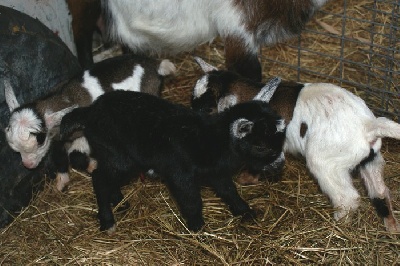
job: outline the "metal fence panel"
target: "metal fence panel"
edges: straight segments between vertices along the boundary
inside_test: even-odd
[[[271,68],[271,72],[286,72],[282,76],[286,78],[293,78],[301,82],[333,82],[351,90],[364,99],[376,115],[388,117],[400,121],[400,37],[400,21],[399,16],[400,0],[333,0],[328,3],[314,18],[299,37],[275,48],[281,51],[271,56],[268,51],[264,52],[262,60]]]

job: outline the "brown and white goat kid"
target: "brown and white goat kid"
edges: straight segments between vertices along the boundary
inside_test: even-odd
[[[9,82],[5,80],[5,98],[11,112],[9,123],[5,130],[7,141],[13,150],[20,153],[23,165],[30,169],[36,168],[50,149],[52,140],[58,138],[58,127],[63,116],[74,108],[89,105],[102,94],[108,91],[117,90],[140,91],[159,96],[163,81],[163,77],[175,72],[175,66],[168,60],[159,61],[145,57],[132,55],[125,55],[107,59],[96,64],[89,70],[61,85],[53,94],[47,95],[36,101],[20,106]],[[89,155],[90,149],[85,138],[79,136],[68,149],[68,153],[76,151]],[[57,189],[61,191],[69,181],[68,167],[60,166],[57,172]],[[88,169],[89,172],[96,166],[93,160]]]
[[[225,42],[226,67],[250,78],[261,81],[261,68],[257,55],[260,45],[271,45],[292,37],[299,33],[317,10],[325,4],[328,0],[216,0],[137,0],[101,1],[102,19],[97,20],[92,17],[97,12],[98,1],[80,1],[68,0],[72,14],[79,61],[85,66],[90,63],[84,63],[85,59],[90,60],[91,56],[90,39],[84,41],[84,36],[91,39],[91,33],[100,20],[107,35],[113,40],[123,44],[135,52],[168,53],[177,53],[191,50],[200,44],[208,42],[219,36],[223,38]],[[79,25],[83,23],[91,23],[91,25]],[[91,7],[83,7],[78,5],[87,5]]]
[[[383,178],[384,160],[380,151],[383,136],[400,139],[400,125],[384,117],[376,118],[363,100],[343,88],[328,83],[309,83],[305,84],[282,82],[269,102],[271,107],[285,118],[288,124],[286,130],[285,151],[295,155],[300,154],[305,157],[307,166],[310,171],[317,180],[321,189],[330,199],[335,209],[334,218],[338,220],[348,215],[350,211],[357,209],[359,205],[359,194],[352,183],[351,172],[355,170],[359,171],[378,214],[383,218],[387,230],[393,232],[400,232],[400,227],[393,214],[389,190],[385,184]],[[198,80],[193,92],[192,106],[195,110],[216,108],[219,112],[237,103],[250,100],[259,92],[263,85],[241,77],[229,71],[219,70],[200,59],[195,58],[206,74]]]

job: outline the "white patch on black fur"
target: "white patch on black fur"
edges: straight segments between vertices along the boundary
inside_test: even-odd
[[[279,120],[277,126],[276,124],[277,132],[284,132],[286,127],[286,124],[284,119],[280,119],[282,120]]]
[[[72,142],[72,144],[68,150],[68,154],[69,154],[74,151],[78,151],[82,153],[89,154],[90,154],[90,148],[86,138],[84,137],[80,137],[76,139]]]
[[[119,83],[113,83],[112,86],[114,90],[120,90],[133,91],[140,92],[141,86],[142,78],[144,74],[144,68],[140,65],[136,65],[134,68],[132,75],[121,82]]]
[[[234,137],[239,138],[239,139],[244,137],[250,133],[251,133],[254,123],[253,122],[243,118],[240,118],[233,122],[231,128],[231,132]]]
[[[87,69],[84,73],[83,79],[82,86],[87,89],[88,93],[91,95],[92,99],[92,101],[96,100],[99,96],[103,94],[104,92],[99,81],[96,77],[90,75],[90,74],[88,70]]]
[[[218,112],[221,112],[228,108],[237,104],[238,102],[237,96],[235,95],[228,95],[222,98],[218,101]]]
[[[163,76],[167,76],[175,73],[176,72],[176,68],[174,64],[170,61],[167,59],[163,59],[165,60],[162,60],[159,66],[158,71],[157,71],[159,75]]]
[[[272,169],[277,169],[281,167],[285,160],[285,156],[283,151],[278,158],[273,162],[270,164],[266,166],[265,166],[263,170],[266,171]]]
[[[208,88],[207,89],[208,81],[208,76],[206,75],[197,80],[197,81],[193,91],[193,98],[195,99],[200,97],[206,92]]]

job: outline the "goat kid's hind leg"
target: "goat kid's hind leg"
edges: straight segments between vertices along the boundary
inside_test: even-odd
[[[112,194],[115,190],[112,184],[112,176],[107,174],[109,173],[102,168],[98,168],[93,171],[92,176],[92,182],[95,195],[98,207],[98,218],[100,222],[100,231],[106,231],[106,229],[108,233],[113,233],[115,230],[115,220],[111,208]]]
[[[359,194],[353,185],[351,175],[347,169],[341,169],[336,166],[331,166],[333,164],[319,158],[314,158],[310,156],[307,161],[308,168],[317,180],[322,192],[328,196],[334,208],[336,208],[334,215],[335,220],[339,220],[347,216],[352,211],[358,209],[360,197]]]
[[[175,176],[172,178],[166,178],[167,184],[169,188],[179,207],[183,217],[187,220],[187,226],[189,230],[197,232],[202,228],[204,224],[204,220],[202,214],[202,202],[200,190],[200,186],[194,181],[194,177],[189,175],[183,176]]]
[[[121,191],[121,190],[120,186],[114,186],[112,187],[112,191],[110,194],[110,203],[112,207],[118,207],[116,210],[116,212],[120,213],[124,212],[129,209],[130,205],[129,202],[125,202],[121,203],[123,201],[124,197]]]
[[[96,169],[97,165],[97,161],[89,156],[91,150],[86,138],[83,136],[73,140],[70,147],[68,148],[69,158],[70,163],[72,168],[74,168],[81,171],[86,171],[90,174]]]
[[[372,161],[370,161],[365,164],[361,165],[360,169],[360,173],[363,180],[367,189],[369,197],[370,197],[375,208],[379,216],[383,218],[386,229],[390,232],[400,232],[400,226],[393,214],[393,213],[389,190],[385,184],[383,178],[383,168],[385,163],[383,158],[380,152],[375,154],[375,155]]]

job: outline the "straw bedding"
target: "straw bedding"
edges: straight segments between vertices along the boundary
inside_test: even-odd
[[[92,188],[90,176],[72,170],[72,180],[66,193],[55,192],[53,181],[47,181],[43,189],[10,225],[0,230],[0,265],[190,265],[296,265],[323,264],[346,265],[397,265],[400,260],[400,247],[399,234],[387,233],[380,218],[376,214],[366,195],[362,182],[358,176],[354,176],[354,182],[362,195],[361,206],[349,222],[335,222],[332,217],[334,211],[326,197],[320,191],[317,184],[307,171],[303,159],[288,156],[281,182],[273,183],[265,181],[253,186],[237,186],[241,195],[257,212],[257,220],[243,222],[232,216],[220,199],[207,187],[202,190],[204,205],[203,211],[206,226],[200,233],[190,233],[186,228],[175,203],[162,181],[149,179],[135,180],[123,189],[125,200],[131,204],[127,212],[116,214],[117,230],[112,236],[99,232],[96,217],[96,203]],[[177,66],[177,75],[167,80],[163,98],[188,105],[192,86],[201,73],[192,59],[193,53],[219,67],[223,67],[223,44],[217,40],[211,44],[205,44],[194,51],[171,59]],[[400,152],[400,142],[384,139],[382,151],[387,163],[385,169],[385,182],[391,190],[395,215],[399,218],[400,202]],[[264,77],[278,74],[286,79],[296,79],[295,73],[264,62]],[[285,58],[289,61],[294,57],[285,45],[262,49],[268,56]],[[327,67],[327,71],[335,72],[335,63],[317,62]],[[354,79],[362,78],[349,71],[346,75]],[[347,1],[349,6],[360,1]],[[324,43],[335,48],[336,44]],[[335,27],[332,21],[328,21],[331,27]],[[316,21],[311,26],[320,26]],[[331,4],[326,8],[336,8]]]

